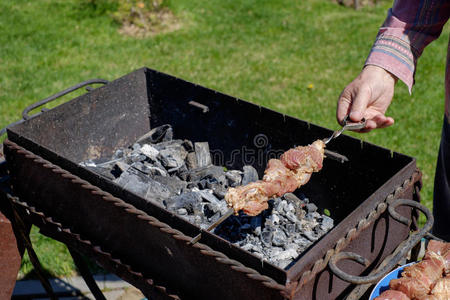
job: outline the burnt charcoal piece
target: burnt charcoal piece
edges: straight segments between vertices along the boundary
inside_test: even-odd
[[[189,152],[187,155],[186,160],[185,162],[188,170],[190,170],[198,168],[197,160],[195,152]]]
[[[303,235],[306,237],[311,241],[316,241],[318,238],[314,233],[313,231],[305,231],[304,230]]]
[[[334,227],[334,220],[331,218],[325,215],[322,215],[321,228],[322,230],[326,232]]]
[[[146,144],[163,142],[172,140],[173,136],[173,132],[171,126],[167,124],[154,128],[144,135],[137,139],[136,143]]]
[[[145,196],[145,200],[146,199],[150,201],[156,201],[161,204],[163,200],[173,195],[173,191],[167,186],[159,182],[152,179],[148,182],[147,189]]]
[[[174,211],[183,208],[189,213],[187,214],[192,214],[198,211],[201,211],[201,197],[199,193],[193,192],[188,192],[175,196],[173,196],[165,201],[167,209]]]
[[[244,172],[241,185],[246,185],[252,182],[254,182],[258,180],[258,174],[255,168],[249,165],[247,165],[243,167]]]
[[[147,175],[151,174],[150,173],[150,169],[142,162],[133,162],[135,163],[131,164],[131,167]]]
[[[224,172],[222,167],[212,165],[208,165],[210,166],[196,168],[188,171],[188,177],[189,181],[193,182],[194,181],[200,181],[200,180],[208,177],[211,178],[216,178],[220,179],[222,175],[223,176],[224,176]]]
[[[180,145],[175,144],[165,148],[159,151],[158,157],[162,164],[166,169],[176,168],[180,167],[184,165],[184,161],[186,157],[187,153],[185,149]]]
[[[261,234],[261,242],[267,247],[271,247],[272,243],[273,236],[273,232],[268,230],[263,230]]]
[[[155,161],[156,160],[159,153],[159,152],[156,148],[151,145],[147,144],[146,144],[142,146],[140,150],[142,154],[149,158],[153,161]]]
[[[113,181],[124,188],[142,197],[146,197],[147,190],[149,185],[152,181],[152,179],[146,176],[141,172],[133,168],[129,168],[129,169],[121,174],[120,177]]]
[[[312,203],[308,203],[306,206],[306,211],[307,209],[308,213],[312,213],[317,211],[317,207],[316,205]]]
[[[187,184],[187,182],[183,181],[176,177],[160,176],[153,176],[152,179],[158,182],[167,187],[170,191],[172,195],[181,193],[182,190],[186,188]]]
[[[241,185],[242,179],[242,172],[237,170],[230,170],[225,173],[225,175],[228,180],[228,185],[232,187],[235,187]]]
[[[227,192],[227,189],[222,186],[218,184],[214,185],[207,186],[212,189],[215,196],[216,196],[220,199],[224,199],[225,196]]]
[[[182,145],[185,149],[186,151],[190,152],[194,152],[194,147],[193,143],[189,140],[185,139],[184,141],[183,139]]]
[[[201,167],[205,167],[211,165],[211,157],[208,142],[196,142],[198,143],[194,143],[195,150],[197,161],[198,166]]]
[[[287,224],[286,226],[286,230],[289,235],[294,234],[296,231],[296,225],[294,224]]]
[[[152,176],[168,176],[168,175],[167,171],[163,168],[158,167],[149,165],[146,165],[149,171],[149,175]]]
[[[203,214],[208,218],[210,218],[217,213],[217,206],[214,205],[210,203],[204,203],[203,206]]]
[[[272,244],[276,246],[283,246],[285,245],[287,241],[287,237],[283,230],[278,229],[274,231],[273,234]]]

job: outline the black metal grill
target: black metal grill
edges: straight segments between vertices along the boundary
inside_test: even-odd
[[[78,165],[88,158],[110,157],[115,149],[128,146],[152,128],[165,124],[172,124],[177,138],[209,142],[210,148],[221,155],[214,156],[214,163],[239,170],[245,161],[241,150],[245,149],[264,157],[269,157],[274,150],[286,150],[296,145],[304,145],[331,134],[330,130],[217,92],[150,69],[143,68],[8,129],[8,139],[5,143],[5,151],[15,193],[24,201],[17,204],[25,210],[33,207],[36,223],[55,223],[66,229],[59,237],[94,255],[103,265],[114,269],[115,258],[117,268],[128,267],[121,273],[125,279],[133,281],[133,275],[150,281],[140,280],[139,286],[152,296],[165,298],[171,295],[185,299],[283,299],[329,299],[342,298],[351,288],[350,284],[332,275],[327,264],[332,255],[343,250],[359,253],[372,262],[368,268],[348,261],[339,263],[340,268],[354,274],[366,273],[372,270],[408,236],[409,226],[394,221],[386,211],[386,201],[395,198],[413,199],[421,179],[413,158],[343,135],[330,145],[330,149],[350,158],[345,164],[326,159],[322,172],[314,175],[309,183],[300,189],[303,194],[312,195],[320,211],[329,210],[337,225],[326,235],[316,242],[287,269],[281,269],[262,261],[210,232],[203,232],[201,243],[192,246],[188,242],[201,230],[166,210],[116,185],[111,181]],[[261,134],[269,138],[263,148],[256,146],[252,139]],[[255,159],[253,165],[262,176],[267,159]],[[411,209],[405,208],[398,210],[411,219]]]

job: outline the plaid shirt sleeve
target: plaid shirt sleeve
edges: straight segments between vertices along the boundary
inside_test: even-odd
[[[364,65],[375,65],[383,68],[393,74],[405,83],[408,87],[410,92],[414,83],[414,77],[417,61],[426,46],[440,35],[441,31],[449,16],[450,10],[450,1],[446,0],[396,0],[393,6],[388,12],[388,16],[379,31],[376,39],[369,55]]]

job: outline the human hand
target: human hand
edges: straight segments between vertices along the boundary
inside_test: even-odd
[[[391,102],[394,94],[394,88],[397,81],[396,77],[382,68],[372,65],[367,65],[355,79],[344,89],[339,98],[336,113],[337,120],[341,125],[346,115],[349,115],[350,121],[358,122],[365,118],[366,120],[366,127],[359,132],[367,132],[377,128],[384,128],[392,125],[395,120],[391,117],[386,117],[385,113]]]

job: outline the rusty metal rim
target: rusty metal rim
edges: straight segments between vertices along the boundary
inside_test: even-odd
[[[177,240],[182,241],[194,248],[198,250],[200,254],[214,257],[217,262],[228,266],[233,270],[244,274],[251,279],[259,282],[268,288],[277,290],[284,296],[289,294],[286,287],[278,283],[270,277],[263,275],[251,268],[247,267],[241,263],[228,257],[224,254],[214,250],[205,244],[199,243],[192,245],[188,244],[193,238],[188,236],[140,210],[136,209],[135,207],[119,198],[117,198],[95,186],[35,154],[25,149],[8,139],[3,142],[7,147],[28,159],[32,160],[62,177],[69,180],[94,194],[101,196],[104,201],[111,202],[111,204],[121,208],[141,219],[147,221],[149,225],[153,226],[170,235]]]

